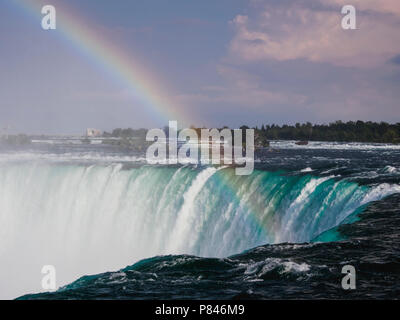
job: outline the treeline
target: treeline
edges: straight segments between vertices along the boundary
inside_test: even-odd
[[[375,122],[351,121],[347,122],[338,121],[325,125],[312,124],[309,122],[301,124],[297,123],[294,125],[262,125],[261,128],[256,128],[256,133],[261,139],[274,140],[294,140],[327,141],[350,142],[366,142],[389,143],[400,143],[400,123],[392,124],[384,122],[377,123]]]
[[[105,138],[119,138],[115,140],[111,139],[104,139],[102,143],[105,144],[116,146],[127,149],[135,151],[142,151],[146,149],[151,144],[145,140],[146,135],[148,130],[146,129],[137,129],[127,128],[123,129],[121,128],[117,128],[110,133],[105,131],[102,136]]]
[[[287,140],[310,141],[327,141],[350,142],[365,142],[388,143],[400,143],[400,123],[392,124],[384,122],[377,123],[375,122],[351,121],[347,122],[337,121],[332,123],[326,124],[297,123],[294,125],[262,125],[261,128],[255,126],[255,137],[257,144],[264,146],[268,145],[268,140]],[[124,129],[118,128],[109,133],[105,132],[102,137],[110,137],[126,139],[134,138],[145,139],[147,133],[147,129],[134,129],[130,128]],[[201,128],[191,127],[200,134]],[[249,127],[241,125],[240,129],[248,129]],[[167,134],[168,129],[167,127],[164,129]]]
[[[118,128],[114,129],[111,133],[107,132],[104,132],[102,136],[108,138],[106,137],[121,138],[130,138],[134,137],[139,138],[145,138],[148,130],[143,128],[139,129],[125,128],[127,129]]]

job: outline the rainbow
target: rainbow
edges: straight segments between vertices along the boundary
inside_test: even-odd
[[[53,0],[53,4],[56,8],[57,12],[57,32],[91,62],[96,64],[104,72],[111,76],[113,80],[125,86],[132,91],[135,96],[138,96],[143,103],[150,108],[150,113],[165,123],[169,120],[177,120],[180,125],[185,124],[196,123],[188,115],[184,114],[182,107],[178,108],[176,104],[170,102],[160,85],[155,81],[155,76],[142,66],[141,62],[121,48],[117,47],[110,41],[100,34],[95,32],[97,28],[94,24],[89,22],[70,7],[65,6],[65,2],[61,5]],[[50,3],[37,3],[40,1],[26,0],[13,0],[13,3],[26,12],[31,16],[38,21],[38,28],[42,19],[41,10],[42,6]],[[233,196],[237,196],[231,180],[218,171],[217,178],[225,187],[225,191]],[[252,212],[252,217],[262,231],[265,227],[259,217],[262,216],[258,207],[247,208]]]
[[[143,105],[143,111],[148,112],[157,119],[163,121],[162,123],[167,124],[168,120],[176,120],[182,125],[189,125],[191,117],[184,113],[185,109],[170,100],[172,99],[165,93],[166,89],[161,86],[151,72],[143,66],[143,61],[140,61],[124,48],[118,47],[105,37],[98,32],[96,25],[79,15],[77,11],[70,7],[65,6],[65,0],[62,4],[58,2],[53,3],[57,11],[57,29],[51,32],[58,32],[59,35],[73,46],[92,63],[94,63],[111,78],[118,83],[126,87]],[[38,27],[40,27],[40,23],[43,16],[41,13],[42,6],[50,3],[39,3],[39,1],[27,0],[12,0],[13,4],[24,11],[38,21]]]

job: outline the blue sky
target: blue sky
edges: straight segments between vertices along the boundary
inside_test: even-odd
[[[341,30],[341,6],[348,3],[341,0],[278,1],[258,0],[219,0],[209,1],[161,0],[129,1],[69,0],[68,5],[87,17],[88,25],[99,32],[103,38],[136,58],[157,77],[157,81],[167,88],[171,101],[176,101],[192,115],[194,125],[209,127],[292,123],[307,121],[322,123],[338,120],[363,120],[400,122],[399,102],[400,66],[400,4],[394,0],[352,0],[357,10],[357,30]],[[127,89],[60,35],[58,31],[42,31],[40,17],[29,14],[11,1],[0,2],[0,127],[9,126],[13,132],[79,134],[89,127],[107,130],[117,127],[153,127],[163,125],[162,120],[147,112],[148,106],[132,98]],[[60,1],[50,0],[42,3],[61,8]]]

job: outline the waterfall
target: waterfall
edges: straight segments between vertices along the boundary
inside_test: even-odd
[[[42,276],[41,271],[42,265],[55,265],[57,272],[57,285],[64,285],[83,275],[119,269],[140,259],[165,254],[187,254],[222,257],[237,253],[255,246],[268,243],[309,241],[321,233],[339,224],[349,215],[362,205],[399,191],[398,186],[382,185],[372,188],[332,177],[317,177],[310,175],[286,175],[282,172],[255,171],[249,176],[236,176],[232,168],[157,167],[145,166],[127,169],[119,165],[83,165],[39,163],[1,163],[0,168],[0,298],[12,298],[27,292],[39,292]]]

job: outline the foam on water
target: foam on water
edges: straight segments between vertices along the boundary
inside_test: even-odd
[[[296,141],[280,140],[270,141],[271,148],[284,149],[318,149],[341,150],[395,150],[400,150],[400,145],[398,144],[372,143],[342,142],[331,142],[311,141],[306,145],[297,145]]]
[[[338,180],[333,176],[320,178],[309,175],[287,176],[280,172],[255,171],[251,176],[236,176],[233,168],[154,167],[146,166],[125,170],[121,164],[100,165],[94,164],[90,166],[48,162],[11,162],[5,161],[0,164],[0,287],[0,298],[12,298],[25,293],[41,291],[41,266],[50,264],[56,267],[58,285],[64,285],[83,275],[115,270],[144,258],[166,254],[191,254],[201,256],[225,257],[258,245],[268,243],[309,241],[322,232],[335,226],[362,205],[400,191],[397,185],[384,184],[371,188],[342,180]]]

